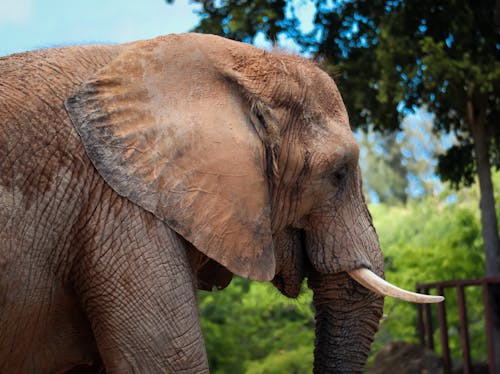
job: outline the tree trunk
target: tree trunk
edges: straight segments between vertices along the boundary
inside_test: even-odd
[[[366,362],[375,333],[377,331],[383,308],[383,298],[376,295],[365,289],[349,277],[346,273],[332,274],[327,275],[316,273],[309,276],[308,285],[314,292],[313,302],[316,312],[316,335],[314,355],[314,374],[335,373],[362,373]]]
[[[493,186],[491,175],[491,166],[489,156],[489,149],[491,140],[486,122],[486,100],[482,95],[474,93],[474,87],[471,83],[469,90],[469,99],[467,103],[467,120],[474,142],[475,158],[478,176],[480,191],[480,203],[482,230],[482,235],[484,243],[485,257],[486,266],[485,273],[487,277],[500,276],[500,241],[499,237]],[[489,293],[490,297],[489,301],[493,319],[493,338],[495,350],[495,360],[497,369],[500,369],[500,286],[490,287]]]

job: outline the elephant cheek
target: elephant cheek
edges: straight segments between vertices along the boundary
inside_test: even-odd
[[[305,276],[305,255],[303,252],[301,244],[301,233],[297,230],[287,229],[272,236],[275,248],[276,264],[276,274],[272,282],[275,287],[284,295],[288,297],[295,298],[299,295],[302,283]]]
[[[332,274],[360,268],[367,268],[373,271],[379,275],[383,275],[383,260],[377,235],[370,219],[360,218],[355,226],[348,226],[344,220],[334,221],[322,226],[318,224],[313,231],[306,232],[306,248],[307,254],[315,270],[324,274]]]

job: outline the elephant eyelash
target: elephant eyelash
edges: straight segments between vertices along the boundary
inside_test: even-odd
[[[279,144],[280,138],[280,129],[279,125],[270,108],[265,104],[260,101],[254,101],[251,105],[251,113],[260,126],[265,132],[264,138],[266,138],[268,143],[275,147]]]
[[[278,141],[279,141],[277,134],[279,130],[276,124],[274,123],[272,117],[267,121],[264,114],[257,107],[253,107],[251,113],[251,120],[265,147],[266,167],[266,172],[271,190],[273,187],[272,181],[277,177],[279,172],[278,169],[279,145]]]
[[[263,115],[260,111],[255,110],[254,113],[261,126],[267,131],[268,129],[266,122]]]

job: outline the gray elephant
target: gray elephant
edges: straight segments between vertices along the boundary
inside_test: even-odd
[[[209,370],[195,302],[195,289],[225,288],[233,274],[261,281],[271,281],[285,296],[296,297],[304,277],[313,290],[316,315],[315,372],[361,373],[382,313],[382,294],[419,299],[383,282],[383,261],[375,230],[362,195],[357,148],[340,94],[332,80],[313,63],[291,55],[267,52],[244,44],[209,35],[188,34],[168,36],[121,45],[101,45],[59,48],[12,55],[0,58],[0,373],[60,373],[80,364],[102,361],[107,373],[203,373]],[[427,296],[422,301],[438,301]]]

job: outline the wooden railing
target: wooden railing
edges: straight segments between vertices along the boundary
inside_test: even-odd
[[[484,313],[488,360],[489,374],[495,374],[500,372],[500,362],[495,362],[494,349],[492,319],[492,314],[488,300],[489,300],[490,286],[494,284],[500,284],[500,277],[492,277],[488,278],[473,280],[462,280],[432,283],[426,284],[417,284],[417,292],[429,294],[430,290],[436,290],[436,294],[443,296],[445,288],[456,288],[458,304],[459,326],[461,346],[463,374],[467,374],[472,373],[472,364],[471,360],[468,328],[467,309],[467,304],[464,289],[467,287],[482,287]],[[452,373],[452,361],[450,353],[448,334],[447,309],[453,307],[445,302],[437,304],[441,352],[445,374]],[[432,315],[432,311],[434,307],[429,304],[418,304],[418,329],[421,345],[435,351],[433,334]],[[496,371],[497,366],[499,371]]]

